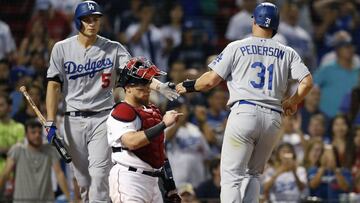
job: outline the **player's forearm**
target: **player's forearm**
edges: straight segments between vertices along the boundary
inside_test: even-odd
[[[60,187],[60,188],[66,197],[69,202],[70,200],[70,192],[69,192],[66,179],[63,173],[62,172],[60,173],[56,173],[57,180]]]
[[[163,135],[165,128],[167,127],[164,121],[161,122],[145,130],[141,131],[125,133],[121,138],[121,141],[125,146],[131,150],[135,150],[144,146],[150,143],[151,141],[160,136]]]
[[[222,79],[216,72],[212,71],[209,71],[205,73],[196,80],[195,86],[194,86],[196,91],[206,91],[211,89],[218,85],[222,80]]]
[[[176,123],[176,124],[168,128],[166,132],[165,131],[166,139],[167,140],[171,140],[175,137],[176,133],[178,130],[180,126],[179,123]]]
[[[47,116],[47,120],[50,120],[55,121],[56,117],[57,109],[59,100],[60,90],[61,87],[60,83],[52,81],[49,81],[47,86],[46,101]]]
[[[145,134],[144,131],[139,131],[137,132],[130,132],[125,134],[121,137],[121,141],[125,146],[127,148],[130,150],[135,150],[144,146],[150,143]]]
[[[305,97],[310,91],[312,89],[313,85],[313,80],[311,74],[310,74],[306,76],[300,83],[295,94],[290,98],[292,104],[299,104]]]

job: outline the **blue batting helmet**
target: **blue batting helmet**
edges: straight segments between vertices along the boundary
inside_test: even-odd
[[[259,4],[255,9],[253,15],[254,20],[255,18],[255,23],[260,26],[262,27],[274,29],[272,30],[277,31],[279,23],[279,13],[278,8],[274,4],[266,2]]]
[[[101,10],[99,5],[94,1],[85,1],[78,4],[78,6],[76,8],[74,18],[75,23],[76,27],[80,32],[81,29],[81,18],[85,16],[92,15],[103,15],[100,10]]]

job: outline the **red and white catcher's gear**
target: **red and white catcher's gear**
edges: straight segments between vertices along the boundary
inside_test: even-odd
[[[114,108],[112,113],[112,117],[121,121],[129,122],[134,120],[138,115],[141,120],[141,127],[140,131],[145,130],[152,127],[156,125],[162,121],[162,116],[160,111],[157,107],[153,105],[149,105],[148,107],[144,108],[143,107],[135,108],[126,103],[118,103]],[[161,168],[163,166],[165,158],[164,151],[164,133],[163,133],[155,138],[147,145],[135,150],[130,151],[143,161],[147,163],[154,168],[157,169]]]

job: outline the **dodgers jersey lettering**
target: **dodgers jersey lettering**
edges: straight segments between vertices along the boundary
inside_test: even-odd
[[[235,102],[241,100],[247,100],[264,106],[282,111],[281,105],[281,101],[287,89],[288,80],[294,80],[301,81],[309,72],[299,56],[292,48],[283,45],[275,40],[271,39],[256,37],[251,37],[230,43],[217,58],[210,63],[209,67],[225,80],[227,80],[230,96],[228,103],[230,106]]]
[[[130,55],[126,49],[117,42],[111,41],[105,38],[98,36],[94,45],[86,49],[77,39],[77,35],[59,42],[54,45],[50,61],[50,65],[47,74],[47,78],[59,77],[62,83],[62,90],[65,101],[65,111],[100,111],[111,108],[114,104],[114,101],[112,93],[117,77],[116,68],[123,68],[126,62],[130,59]]]

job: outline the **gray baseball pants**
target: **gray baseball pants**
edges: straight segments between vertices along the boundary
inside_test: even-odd
[[[260,186],[259,176],[263,172],[265,165],[270,157],[272,152],[280,137],[279,132],[281,121],[281,114],[270,109],[256,105],[240,104],[238,102],[233,105],[227,122],[222,149],[221,158],[221,202],[226,203],[238,203],[242,202],[249,203],[255,203],[259,202]]]
[[[71,165],[80,188],[81,197],[84,203],[105,203],[110,202],[109,195],[109,189],[108,176],[112,165],[111,162],[111,152],[107,140],[107,130],[106,121],[110,111],[104,111],[89,117],[76,116],[78,117],[69,116],[65,116],[64,122],[65,136],[65,142],[72,158]]]

